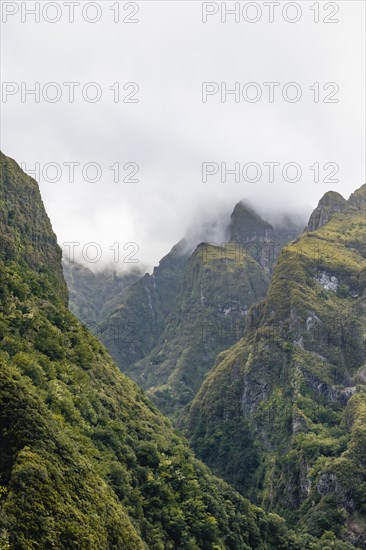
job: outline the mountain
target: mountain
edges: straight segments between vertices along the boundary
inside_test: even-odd
[[[250,306],[265,294],[269,279],[261,266],[234,243],[228,243],[224,248],[202,242],[188,260],[179,283],[176,303],[157,344],[145,358],[129,367],[126,372],[144,388],[148,390],[148,394],[163,412],[171,415],[178,412],[194,398],[202,383],[205,375],[212,368],[217,353],[230,346],[241,337],[247,312]]]
[[[183,239],[162,259],[151,275],[147,273],[126,289],[126,291],[117,295],[109,304],[107,314],[103,316],[97,328],[98,335],[122,371],[130,374],[130,366],[147,355],[157,343],[164,329],[165,323],[167,318],[174,308],[177,296],[177,289],[182,267],[187,259],[186,244]]]
[[[1,306],[0,313],[0,548],[23,549],[49,548],[112,549],[267,549],[304,548],[320,550],[329,540],[330,548],[345,550],[353,547],[334,540],[328,533],[320,542],[306,534],[297,534],[287,529],[282,519],[274,514],[266,514],[209,472],[193,455],[183,438],[175,433],[170,424],[147,399],[143,392],[118,369],[100,343],[67,309],[67,293],[61,266],[61,252],[44,209],[36,182],[24,173],[14,161],[1,154],[0,283]]]
[[[335,192],[329,191],[322,198],[319,202],[318,206],[313,212],[309,220],[308,225],[306,229],[309,231],[313,231],[320,228],[328,222],[334,213],[343,211],[347,207],[347,202],[340,194]]]
[[[260,505],[283,515],[293,524],[298,524],[317,537],[328,530],[362,548],[366,548],[366,375],[365,351],[366,222],[364,185],[346,201],[336,193],[326,193],[311,217],[307,231],[283,248],[276,264],[266,297],[250,309],[244,337],[232,347],[218,355],[215,366],[210,372],[182,421],[195,451],[213,470]]]
[[[268,223],[261,219],[259,215],[257,214],[243,202],[240,202],[236,204],[231,216],[230,223],[230,240],[244,244],[253,240],[259,239],[264,241],[269,239],[269,238],[273,232],[272,226]]]
[[[301,232],[300,226],[292,220],[289,216],[285,216],[282,221],[274,226],[265,221],[247,205],[243,202],[239,202],[235,207],[231,215],[229,230],[230,236],[230,242],[235,242],[237,246],[255,259],[263,268],[267,273],[271,274],[276,263],[280,252],[283,246],[288,242],[296,238]]]
[[[214,363],[217,354],[230,346],[242,337],[249,307],[265,296],[272,270],[282,246],[300,233],[300,228],[287,219],[281,227],[275,228],[260,218],[253,210],[243,203],[238,203],[232,213],[228,230],[228,242],[220,244],[201,242],[191,254],[186,238],[176,245],[154,270],[151,276],[147,274],[107,304],[108,312],[103,316],[98,329],[98,334],[122,370],[146,390],[149,396],[162,411],[176,422],[183,408],[191,402]],[[76,294],[74,300],[77,304],[80,299]]]
[[[142,276],[139,272],[129,272],[126,274],[120,274],[108,269],[95,273],[84,266],[80,265],[65,258],[62,263],[64,277],[69,291],[69,301],[70,309],[75,316],[82,322],[86,324],[93,332],[97,332],[98,323],[106,317],[115,307],[115,301],[120,302],[123,296],[129,287]]]

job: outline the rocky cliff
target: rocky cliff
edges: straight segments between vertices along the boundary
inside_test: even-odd
[[[365,318],[366,253],[365,246],[365,185],[345,201],[328,193],[320,204],[329,204],[329,196],[333,207],[319,215],[319,206],[310,219],[311,233],[305,233],[282,249],[265,299],[252,307],[248,313],[249,321],[244,338],[230,349],[219,355],[214,368],[204,382],[185,419],[187,432],[197,453],[217,472],[243,492],[268,509],[282,513],[293,523],[299,523],[316,536],[328,529],[361,547],[366,548],[366,461]]]

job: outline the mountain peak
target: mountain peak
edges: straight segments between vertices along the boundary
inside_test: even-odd
[[[320,200],[317,207],[312,213],[310,217],[308,222],[307,231],[314,231],[325,225],[330,219],[334,213],[343,211],[347,205],[347,201],[338,192],[332,191],[327,191]]]
[[[260,216],[253,211],[250,207],[241,201],[242,202],[237,203],[231,215],[230,232],[230,240],[244,243],[259,237],[267,237],[270,232],[272,232],[272,226],[260,218]]]
[[[365,209],[366,205],[366,184],[363,184],[362,186],[353,192],[350,196],[348,200],[348,204],[359,209]]]

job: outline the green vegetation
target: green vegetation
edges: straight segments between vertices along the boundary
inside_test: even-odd
[[[130,366],[146,356],[158,342],[164,328],[166,320],[175,307],[178,283],[182,267],[187,260],[186,245],[182,240],[160,261],[159,266],[155,268],[152,275],[146,274],[121,292],[107,303],[105,307],[100,313],[97,327],[94,322],[91,327],[98,335],[122,371],[131,376]],[[79,291],[73,295],[73,310],[79,315],[82,302]]]
[[[351,545],[340,543],[329,532],[319,541],[306,534],[298,535],[286,528],[284,520],[274,514],[266,514],[209,472],[207,468],[195,458],[184,440],[173,431],[170,424],[147,399],[143,392],[119,371],[97,339],[86,330],[67,309],[67,295],[61,269],[61,255],[35,183],[23,173],[15,162],[1,154],[1,175],[0,186],[2,205],[0,225],[0,291],[1,295],[0,326],[2,339],[0,348],[0,548],[21,550],[55,548],[100,549],[234,549],[351,549]],[[349,410],[348,421],[353,422],[354,410]]]
[[[319,202],[318,206],[313,212],[309,220],[308,227],[306,228],[310,231],[313,231],[323,226],[328,222],[335,212],[340,212],[344,210],[347,206],[347,202],[338,192],[328,191],[322,198]]]
[[[149,391],[149,395],[163,412],[175,415],[191,401],[202,382],[205,374],[213,365],[216,354],[236,341],[242,335],[245,312],[254,301],[264,294],[268,284],[268,277],[256,262],[234,246],[227,245],[224,250],[216,246],[201,244],[190,257],[182,253],[184,242],[178,245],[161,261],[152,276],[146,275],[130,288],[125,295],[114,300],[116,308],[100,325],[101,338],[118,363],[121,369]],[[127,326],[130,330],[123,335],[123,330],[117,330]]]
[[[104,316],[99,329],[101,339],[117,362],[121,369],[146,390],[153,402],[178,425],[182,410],[191,403],[207,374],[213,367],[216,355],[232,345],[242,337],[249,307],[265,295],[269,282],[270,274],[281,247],[290,237],[298,234],[300,229],[287,220],[283,227],[275,229],[242,203],[238,203],[231,216],[229,241],[220,245],[200,243],[191,255],[181,253],[187,247],[182,240],[162,261],[151,276],[145,275],[125,293],[114,298],[115,310]],[[82,296],[73,295],[77,307]],[[123,327],[130,329],[123,333]]]
[[[188,411],[184,414],[183,423],[195,450],[212,469],[260,505],[281,514],[293,525],[300,525],[315,536],[330,532],[366,549],[366,434],[365,411],[366,404],[365,325],[365,264],[366,250],[365,185],[353,194],[347,203],[331,196],[321,201],[328,223],[304,234],[283,249],[273,275],[266,298],[251,308],[245,337],[230,349],[218,356],[215,367],[207,377]],[[328,201],[337,203],[333,212]]]
[[[126,273],[119,274],[109,269],[105,269],[95,274],[87,268],[69,260],[67,258],[62,261],[64,275],[67,285],[69,293],[69,307],[72,312],[82,323],[87,325],[92,331],[98,335],[98,323],[106,317],[109,313],[115,309],[115,304],[121,302],[123,296],[134,282],[135,282],[141,277],[141,273],[137,270]]]
[[[205,244],[199,245],[188,261],[179,284],[176,306],[168,319],[164,330],[157,345],[145,358],[131,366],[128,370],[136,381],[144,388],[148,390],[148,394],[162,411],[174,418],[193,399],[200,387],[206,374],[213,366],[217,353],[230,346],[242,337],[245,321],[246,312],[252,304],[265,294],[269,278],[259,264],[243,251],[236,248],[234,243],[228,243],[225,248]]]

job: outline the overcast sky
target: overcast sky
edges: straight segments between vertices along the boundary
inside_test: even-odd
[[[38,179],[45,205],[60,243],[79,242],[77,258],[86,242],[99,242],[103,254],[101,262],[88,267],[99,267],[113,260],[112,244],[136,242],[140,250],[133,257],[149,269],[183,236],[189,226],[202,224],[207,219],[227,215],[238,200],[245,199],[270,220],[287,211],[306,218],[327,189],[335,189],[346,197],[364,182],[364,105],[365,83],[364,34],[365,6],[363,1],[275,3],[240,2],[239,23],[232,14],[222,23],[219,2],[204,6],[199,1],[166,1],[121,2],[117,13],[117,2],[78,2],[74,7],[74,23],[69,22],[71,8],[65,2],[40,3],[40,22],[24,10],[34,8],[35,2],[2,2],[2,152],[27,165],[28,172],[39,162],[40,172]],[[240,182],[231,174],[223,183],[221,163],[230,169],[240,162]],[[69,102],[70,86],[63,83],[76,81],[74,103]],[[40,86],[39,102],[25,91]],[[210,175],[202,182],[202,164],[206,161]],[[226,88],[239,90],[239,95],[220,95]],[[206,99],[202,101],[202,82],[209,82]],[[73,182],[67,163],[76,163]],[[296,163],[303,172],[297,182],[299,170],[287,163]],[[51,164],[42,176],[46,164],[58,163],[59,173]],[[203,23],[202,13],[215,11]],[[92,102],[97,92],[103,93],[100,101]],[[134,250],[128,247],[119,260]],[[269,178],[271,165],[275,171],[271,182]],[[130,267],[120,261],[118,269]],[[268,100],[271,88],[274,94],[273,101]],[[137,171],[127,182],[122,180]],[[339,21],[325,24],[324,19]],[[51,102],[61,93],[59,101]]]

